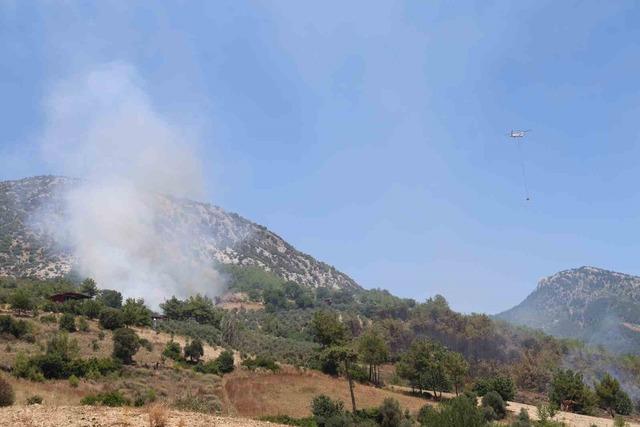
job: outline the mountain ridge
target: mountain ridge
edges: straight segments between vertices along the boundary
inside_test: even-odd
[[[539,329],[549,334],[565,338],[576,338],[595,345],[603,345],[618,352],[637,351],[640,347],[640,329],[636,327],[640,322],[640,277],[591,266],[582,267],[564,270],[540,280],[534,290],[519,304],[510,309],[496,315],[496,317],[513,323]]]
[[[311,287],[327,287],[357,290],[361,288],[353,279],[333,267],[298,250],[281,237],[263,226],[213,204],[159,194],[154,194],[162,208],[160,226],[166,229],[177,228],[169,231],[178,234],[180,227],[197,227],[198,232],[192,249],[197,257],[206,262],[226,264],[236,264],[261,267],[283,278]],[[0,276],[51,278],[60,277],[69,273],[77,260],[71,249],[59,244],[41,225],[31,219],[34,213],[46,206],[58,217],[64,215],[62,193],[78,183],[79,179],[48,175],[0,182]]]

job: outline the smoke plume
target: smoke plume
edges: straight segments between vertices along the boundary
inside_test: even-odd
[[[196,198],[203,194],[203,176],[195,142],[184,136],[188,134],[157,111],[143,89],[144,85],[132,67],[121,63],[111,63],[96,68],[56,85],[45,102],[46,125],[42,140],[42,150],[47,160],[65,175],[79,177],[79,182],[63,194],[64,214],[50,222],[56,240],[73,251],[79,273],[94,278],[101,287],[119,290],[127,296],[143,298],[154,307],[170,295],[185,296],[197,291],[212,295],[220,289],[222,281],[209,260],[193,255],[199,229],[187,220],[173,226],[169,224],[176,198]]]

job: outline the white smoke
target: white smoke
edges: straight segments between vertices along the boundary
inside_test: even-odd
[[[173,200],[165,195],[177,197],[197,197],[203,194],[203,173],[195,145],[176,124],[163,117],[153,106],[133,68],[123,63],[109,63],[57,84],[45,103],[46,124],[41,146],[45,157],[64,174],[81,178],[80,183],[63,195],[65,214],[55,222],[54,235],[61,244],[71,248],[77,260],[77,268],[82,275],[93,277],[101,287],[119,290],[127,296],[143,298],[154,307],[170,295],[185,296],[197,291],[212,296],[220,290],[222,280],[209,260],[193,256],[198,234],[197,227],[184,223],[177,227],[167,227],[166,220]]]

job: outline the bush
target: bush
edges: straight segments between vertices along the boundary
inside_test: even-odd
[[[181,410],[211,414],[220,410],[220,406],[218,402],[208,397],[197,394],[195,395],[190,392],[192,391],[187,391],[186,393],[175,400],[173,406],[177,409]]]
[[[188,358],[192,362],[198,362],[203,355],[204,351],[203,344],[201,340],[196,338],[192,340],[189,344],[185,345],[184,350],[184,354],[185,358]]]
[[[59,324],[59,329],[62,331],[66,331],[71,333],[76,332],[75,316],[73,314],[69,313],[65,313],[60,317]]]
[[[148,403],[151,403],[156,401],[157,397],[157,395],[154,389],[150,388],[144,393],[137,393],[134,400],[134,406],[138,407],[143,406]]]
[[[386,398],[380,406],[379,408],[380,424],[381,427],[398,427],[403,419],[403,414],[399,403],[396,399],[390,398]]]
[[[89,325],[89,324],[85,318],[83,317],[81,317],[78,322],[78,329],[83,332],[87,332],[90,330]]]
[[[44,399],[40,396],[38,395],[34,395],[26,399],[26,403],[27,405],[42,404],[43,400]]]
[[[225,350],[217,357],[216,361],[218,368],[219,372],[223,374],[232,372],[234,369],[234,359],[233,352],[229,350]]]
[[[516,389],[512,379],[506,376],[498,376],[490,378],[479,379],[473,387],[473,391],[477,393],[479,396],[483,396],[491,391],[495,391],[501,396],[504,401],[512,400],[515,396]]]
[[[628,427],[629,425],[625,420],[624,418],[619,416],[615,416],[614,418],[614,422],[613,426],[616,427]]]
[[[130,404],[129,400],[124,397],[119,391],[111,391],[103,393],[95,394],[91,394],[86,396],[81,400],[81,404],[86,405],[96,405],[100,404],[111,407],[118,407],[128,405]]]
[[[630,415],[633,410],[633,404],[629,396],[625,391],[619,390],[616,394],[615,412],[622,415]]]
[[[14,337],[19,339],[24,337],[31,332],[31,328],[29,323],[24,320],[17,320],[12,317],[8,315],[0,315],[0,333],[6,333],[14,336]]]
[[[114,331],[113,336],[113,357],[118,360],[119,360],[124,364],[133,364],[133,356],[137,353],[140,348],[140,342],[139,338],[135,332],[128,328],[121,328]]]
[[[564,370],[560,369],[554,373],[549,389],[549,401],[556,407],[560,407],[565,400],[570,400],[574,402],[573,411],[580,413],[588,413],[594,403],[594,397],[592,391],[584,384],[582,374],[573,371],[569,369]]]
[[[0,377],[0,407],[10,406],[14,403],[15,399],[15,394],[13,388],[9,382],[5,378]]]
[[[124,316],[121,310],[113,308],[106,308],[100,313],[99,322],[100,326],[105,329],[111,330],[115,330],[121,328],[125,325],[125,321]]]
[[[69,384],[72,388],[77,388],[79,385],[79,380],[77,376],[72,374],[69,378],[68,380]]]
[[[218,364],[216,360],[211,360],[204,363],[200,363],[193,367],[194,371],[205,374],[216,374],[216,375],[220,374]]]
[[[137,299],[128,298],[122,308],[124,319],[126,325],[145,326],[151,326],[152,322],[151,317],[152,312],[145,305],[143,299]]]
[[[251,370],[254,370],[258,368],[261,368],[275,372],[279,370],[279,365],[272,358],[265,356],[259,355],[254,358],[246,358],[241,364]]]
[[[420,411],[418,415],[418,420],[422,426],[429,427],[485,427],[486,423],[481,410],[475,405],[477,404],[463,395],[442,403],[436,409],[426,404]],[[492,408],[486,407],[490,410]]]
[[[33,298],[26,290],[22,289],[17,289],[9,298],[9,302],[12,309],[21,312],[33,310],[35,308],[35,304]]]
[[[152,352],[153,350],[153,345],[150,341],[145,338],[140,338],[139,340],[141,347],[148,351],[148,352]]]
[[[181,349],[180,344],[172,340],[167,343],[162,353],[162,355],[168,358],[173,360],[178,361],[182,359],[182,353]]]
[[[329,396],[321,394],[313,398],[311,405],[312,413],[316,422],[319,427],[334,426],[337,424],[341,424],[339,422],[344,415],[344,405],[342,401],[333,401]]]
[[[501,419],[505,417],[506,413],[506,406],[504,401],[500,394],[495,391],[491,391],[483,396],[482,401],[482,407],[484,408],[488,407],[492,409],[495,414],[495,418],[491,419]]]
[[[521,408],[521,409],[516,420],[512,423],[511,423],[510,427],[533,427],[533,425],[530,418],[527,410],[523,408]]]
[[[48,324],[57,323],[57,320],[55,315],[51,314],[48,314],[40,316],[39,320],[41,323]]]

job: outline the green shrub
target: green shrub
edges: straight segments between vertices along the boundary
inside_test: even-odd
[[[516,420],[512,423],[511,423],[510,427],[533,427],[533,425],[528,412],[526,409],[522,408],[521,409]]]
[[[26,399],[26,403],[27,405],[42,404],[43,400],[43,399],[41,396],[37,395],[33,395]]]
[[[279,365],[271,358],[263,355],[259,355],[254,358],[248,358],[242,361],[242,365],[251,370],[256,370],[254,369],[260,368],[268,370],[275,372],[280,369]]]
[[[196,365],[195,365],[193,369],[197,372],[207,374],[216,374],[216,375],[220,374],[218,364],[216,360],[211,360],[204,363],[200,363]]]
[[[204,351],[203,344],[201,340],[196,338],[192,340],[189,344],[185,345],[184,350],[184,354],[185,358],[188,358],[192,362],[198,362],[203,355],[204,355]]]
[[[137,407],[143,406],[148,403],[152,403],[152,402],[156,401],[157,397],[155,390],[151,388],[152,389],[148,389],[145,393],[137,393],[134,399],[134,401],[133,405]]]
[[[23,320],[17,320],[12,317],[8,315],[0,315],[0,333],[6,333],[12,335],[16,338],[25,338],[31,331],[30,325],[27,321]]]
[[[68,313],[64,313],[60,318],[59,323],[59,329],[62,331],[66,331],[71,333],[76,332],[75,316],[72,314]]]
[[[595,384],[595,391],[599,406],[603,409],[607,410],[612,417],[617,413],[624,415],[629,415],[633,409],[633,405],[628,395],[621,387],[617,379],[608,374],[605,374],[601,381]]]
[[[73,388],[77,388],[79,385],[79,381],[78,377],[72,374],[68,379],[69,385]]]
[[[88,332],[90,329],[89,324],[85,318],[83,317],[81,317],[78,322],[78,329],[83,332]]]
[[[589,413],[594,403],[595,398],[592,391],[584,384],[582,374],[568,369],[559,369],[554,374],[549,389],[549,401],[556,407],[560,407],[563,401],[570,400],[574,401],[573,411],[580,413]]]
[[[13,405],[15,398],[15,394],[13,388],[9,382],[5,378],[0,377],[0,407],[4,407]]]
[[[119,407],[129,405],[130,401],[124,397],[121,392],[117,391],[111,391],[103,393],[95,394],[91,394],[86,396],[81,400],[81,404],[86,405],[96,405],[100,404],[111,407]]]
[[[111,330],[115,330],[121,328],[125,325],[125,321],[124,316],[121,310],[107,307],[100,313],[99,322],[100,326],[105,329]]]
[[[633,404],[628,394],[622,390],[619,390],[616,394],[615,412],[622,415],[630,415],[634,409]]]
[[[172,340],[168,342],[163,350],[162,355],[167,358],[177,361],[182,359],[182,353],[181,349],[180,344]]]
[[[33,310],[35,307],[33,296],[24,289],[17,289],[9,298],[9,302],[12,309],[21,312]]]
[[[50,324],[57,323],[57,319],[55,315],[51,314],[48,314],[40,316],[39,321],[44,324]]]
[[[495,391],[501,396],[504,401],[512,400],[515,396],[516,389],[512,379],[506,376],[497,376],[490,378],[484,378],[479,380],[474,384],[473,391],[477,393],[479,396],[483,396],[491,391]]]
[[[399,427],[403,418],[402,410],[399,403],[396,399],[390,398],[386,398],[380,406],[378,410],[380,418],[380,427]]]
[[[138,336],[132,329],[126,328],[121,328],[114,331],[113,336],[113,357],[118,360],[119,360],[124,364],[133,364],[133,357],[138,351],[140,347],[140,341]]]
[[[218,368],[219,372],[223,374],[232,372],[234,369],[234,358],[232,350],[225,350],[217,357],[216,361]]]
[[[491,391],[483,396],[482,401],[482,408],[490,407],[494,411],[496,418],[494,419],[501,419],[505,417],[506,413],[506,405],[503,399],[500,394],[495,391]]]
[[[472,401],[465,396],[461,396],[442,403],[435,408],[427,405],[421,409],[418,415],[418,420],[422,426],[429,427],[485,427],[487,424],[480,408]],[[492,408],[486,407],[490,410]]]
[[[614,418],[614,422],[613,426],[616,427],[624,427],[629,426],[628,422],[627,424],[624,418],[620,416],[615,416]]]
[[[344,407],[344,403],[341,401],[333,401],[329,396],[321,394],[313,398],[311,405],[312,413],[317,425],[320,427],[327,427],[341,424],[341,421],[345,414]]]

